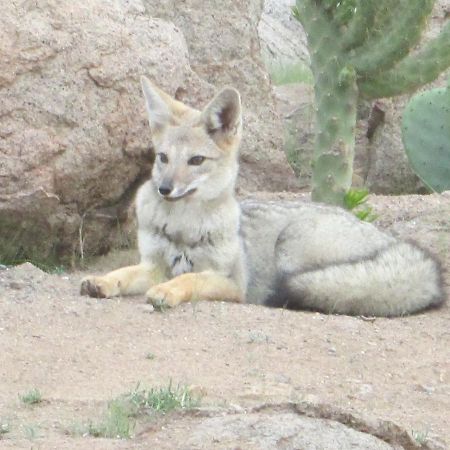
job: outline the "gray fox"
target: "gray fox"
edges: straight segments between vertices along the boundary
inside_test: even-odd
[[[238,152],[242,131],[240,95],[234,88],[223,88],[201,112],[173,99],[142,76],[142,84],[156,156],[151,178],[138,189],[136,203],[140,264],[119,269],[102,276],[88,276],[81,282],[81,293],[96,297],[108,297],[131,294],[144,294],[155,305],[175,306],[182,302],[198,300],[215,300],[256,303],[271,306],[314,310],[329,313],[374,316],[400,316],[441,304],[444,297],[439,263],[429,254],[412,243],[399,241],[340,208],[304,202],[248,200],[238,203],[234,193],[238,167]]]

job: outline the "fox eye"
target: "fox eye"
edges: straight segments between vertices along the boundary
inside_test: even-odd
[[[166,154],[164,153],[158,153],[158,156],[161,163],[166,164],[168,163],[168,158]]]
[[[197,166],[201,165],[205,160],[206,158],[203,156],[199,155],[191,157],[188,161],[188,165],[192,165]]]

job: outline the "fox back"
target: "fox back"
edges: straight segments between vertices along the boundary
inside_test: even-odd
[[[280,201],[275,202],[245,201],[239,206],[233,194],[238,170],[238,150],[241,138],[241,106],[238,91],[226,87],[200,112],[175,100],[152,85],[144,78],[142,82],[156,156],[151,179],[139,190],[137,201],[139,247],[143,263],[159,264],[165,280],[187,273],[212,271],[235,282],[248,302],[299,309],[312,309],[332,313],[392,316],[411,313],[442,302],[443,294],[439,264],[431,256],[413,244],[401,242],[370,224],[359,221],[351,214],[339,208],[307,203]]]

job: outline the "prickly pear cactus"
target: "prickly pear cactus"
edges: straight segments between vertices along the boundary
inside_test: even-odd
[[[407,105],[403,115],[402,128],[403,141],[409,161],[413,169],[426,185],[435,191],[440,192],[450,189],[450,79],[448,88],[433,89],[414,96]]]
[[[353,167],[357,104],[360,98],[372,99],[409,93],[433,80],[450,65],[450,20],[445,24],[437,36],[423,45],[419,44],[421,35],[432,12],[436,0],[297,0],[293,11],[294,17],[301,22],[306,32],[314,80],[316,115],[316,135],[313,162],[313,180],[312,199],[344,206],[345,195],[351,186]]]

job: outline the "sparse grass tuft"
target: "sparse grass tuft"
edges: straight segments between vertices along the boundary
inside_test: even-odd
[[[368,190],[364,189],[350,189],[346,194],[344,198],[344,202],[347,209],[352,210],[357,207],[363,204],[367,201],[368,195]]]
[[[9,433],[10,431],[10,427],[9,423],[1,421],[0,422],[0,437],[5,434]]]
[[[421,446],[425,444],[427,442],[428,438],[428,432],[427,430],[423,431],[412,430],[411,433],[412,436],[415,441]]]
[[[369,193],[367,189],[350,189],[346,194],[344,198],[344,203],[346,208],[354,213],[354,215],[363,221],[372,222],[379,217],[373,212],[373,208],[367,205],[363,205],[367,202]]]
[[[36,258],[21,257],[13,258],[3,257],[0,254],[0,265],[8,267],[20,265],[29,262],[43,271],[47,273],[52,274],[60,275],[66,272],[66,268],[52,260],[40,260]]]
[[[7,266],[14,266],[29,262],[35,266],[48,273],[54,273],[59,274],[64,272],[65,270],[57,256],[56,246],[53,246],[50,250],[43,245],[43,241],[38,238],[41,234],[41,230],[36,228],[35,232],[25,232],[21,229],[17,230],[17,224],[2,220],[0,222],[0,229],[5,230],[4,234],[0,240],[0,264]],[[33,241],[33,246],[30,242]]]
[[[150,414],[155,412],[158,413],[166,413],[175,409],[189,409],[198,406],[199,400],[195,398],[187,387],[178,385],[175,388],[170,381],[168,387],[157,388],[153,388],[149,390],[141,389],[140,390],[138,385],[135,390],[125,397],[142,413]]]
[[[145,358],[148,360],[154,360],[156,357],[156,355],[150,352],[146,354]]]
[[[117,398],[108,402],[107,410],[102,420],[98,422],[90,421],[70,427],[70,433],[76,435],[108,438],[127,439],[131,437],[135,428],[136,422],[136,411],[130,403],[121,398]]]
[[[153,303],[154,310],[162,313],[169,310],[170,308],[165,302],[161,301],[162,302],[157,302]],[[149,301],[148,303],[150,303]]]
[[[90,421],[85,425],[72,427],[72,433],[86,436],[127,439],[132,437],[138,417],[149,416],[157,414],[163,414],[175,409],[189,409],[199,405],[199,400],[195,398],[187,387],[180,386],[174,387],[170,381],[168,387],[147,390],[140,389],[139,385],[131,392],[110,401],[108,405],[104,419],[98,423]]]
[[[258,330],[253,330],[249,332],[247,343],[269,343],[270,341],[270,337],[262,331]]]
[[[29,405],[33,405],[38,404],[42,402],[42,396],[39,390],[35,388],[24,394],[19,396],[20,400],[25,404]]]
[[[25,425],[23,428],[24,434],[26,438],[27,439],[32,440],[39,437],[39,429],[37,426],[29,424],[30,425]]]
[[[104,420],[98,423],[89,422],[86,426],[83,435],[89,435],[95,437],[116,438],[127,439],[131,437],[135,427],[136,421],[134,417],[136,413],[128,402],[122,399],[114,399],[108,403],[107,411]]]
[[[282,85],[296,83],[300,83],[313,84],[314,82],[313,76],[310,68],[305,64],[301,62],[286,64],[269,64],[269,71],[272,82],[276,85]]]

